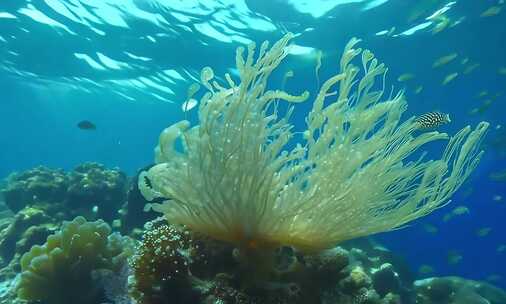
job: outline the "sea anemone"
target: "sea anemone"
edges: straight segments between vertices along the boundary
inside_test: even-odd
[[[150,205],[152,209],[163,213],[170,223],[183,224],[193,230],[217,239],[234,243],[240,248],[271,248],[283,244],[310,251],[333,247],[341,241],[395,229],[448,203],[451,196],[476,167],[482,154],[478,147],[488,126],[485,121],[473,129],[468,125],[451,137],[438,131],[420,132],[413,117],[400,121],[407,105],[403,92],[384,94],[386,67],[375,59],[371,51],[354,47],[360,41],[354,38],[347,44],[340,62],[340,72],[323,83],[313,102],[313,106],[306,118],[307,129],[296,133],[290,119],[294,106],[283,107],[279,103],[283,100],[293,104],[306,100],[310,94],[306,91],[296,97],[280,90],[270,90],[268,81],[272,72],[287,55],[292,34],[287,34],[270,48],[266,41],[262,44],[255,60],[255,44],[248,45],[246,56],[242,47],[237,48],[236,61],[240,82],[236,83],[229,74],[225,74],[226,83],[213,80],[214,74],[208,66],[202,70],[201,81],[207,91],[201,99],[198,112],[199,124],[191,127],[189,121],[180,121],[164,130],[155,151],[157,165],[140,175],[139,189],[147,199],[166,198],[163,203]],[[427,161],[425,153],[413,155],[421,146],[436,140],[448,140],[441,159]],[[362,59],[358,66],[352,63],[360,54]]]

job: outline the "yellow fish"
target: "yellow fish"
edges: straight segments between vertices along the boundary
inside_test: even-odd
[[[480,14],[480,17],[488,17],[498,15],[501,11],[501,6],[492,6]]]
[[[488,91],[486,90],[484,90],[480,92],[477,96],[477,98],[483,97],[487,95],[488,95]]]
[[[444,56],[443,56],[439,58],[433,63],[432,68],[436,68],[444,65],[447,64],[456,58],[459,55],[456,53],[451,53],[451,54]]]
[[[404,73],[399,76],[397,80],[401,82],[407,81],[412,79],[416,76],[414,74],[410,73]]]
[[[451,250],[448,252],[447,259],[448,264],[453,265],[457,264],[461,262],[463,258],[464,257],[457,252],[458,251]]]
[[[438,228],[435,226],[430,224],[426,224],[424,225],[423,226],[424,230],[429,233],[434,234],[438,232]]]
[[[418,272],[423,275],[432,273],[434,272],[434,268],[432,266],[425,264],[424,264],[419,267]]]
[[[448,213],[444,215],[443,220],[445,222],[447,222],[453,218],[455,216],[451,213]]]
[[[441,15],[432,19],[436,22],[434,27],[432,30],[432,34],[434,35],[442,31],[447,28],[450,24],[450,20],[451,21],[448,17],[444,15]]]
[[[502,244],[498,246],[496,250],[498,253],[501,253],[506,251],[506,244]]]
[[[453,80],[458,76],[458,73],[456,72],[449,74],[443,79],[442,84],[442,85],[446,85],[447,84]]]
[[[474,70],[480,66],[480,64],[479,63],[475,63],[473,64],[472,64],[468,66],[464,69],[463,74],[469,74],[474,71]]]
[[[488,235],[491,232],[492,228],[488,227],[483,227],[485,228],[481,228],[476,231],[476,235],[479,237],[483,237]]]
[[[489,176],[490,179],[494,181],[502,182],[506,182],[506,170],[502,170],[504,171],[494,172],[492,172]]]
[[[452,212],[455,215],[460,215],[469,214],[470,212],[468,208],[464,206],[459,206],[455,208],[454,208]]]

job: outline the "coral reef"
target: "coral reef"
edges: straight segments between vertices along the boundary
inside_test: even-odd
[[[47,304],[71,303],[82,304],[122,303],[153,304],[179,303],[212,304],[356,304],[504,303],[504,292],[489,285],[452,278],[437,278],[413,282],[411,272],[385,248],[368,244],[360,249],[343,241],[393,229],[424,215],[445,204],[476,166],[481,156],[478,146],[489,124],[481,122],[475,130],[467,126],[452,137],[442,133],[420,131],[413,117],[401,123],[401,117],[407,106],[402,91],[381,101],[384,89],[374,82],[385,77],[386,67],[378,62],[370,51],[354,48],[358,40],[354,39],[346,46],[340,64],[340,72],[326,81],[315,98],[301,142],[286,151],[294,134],[290,120],[293,107],[278,107],[281,99],[296,104],[310,97],[307,92],[294,96],[280,90],[269,90],[268,78],[285,57],[292,37],[289,33],[270,48],[267,42],[262,44],[255,60],[255,45],[237,49],[236,63],[241,83],[236,84],[230,75],[225,74],[226,84],[220,84],[209,67],[202,69],[201,82],[207,90],[200,102],[199,125],[191,127],[189,121],[181,121],[163,131],[155,155],[156,164],[142,170],[126,196],[127,178],[121,171],[88,162],[67,173],[42,167],[10,176],[2,192],[7,206],[18,214],[4,226],[0,236],[0,253],[10,272],[22,272],[9,282],[17,292],[17,299],[8,293],[0,293],[1,300]],[[152,217],[153,213],[138,216],[146,200],[151,209],[165,216],[145,223],[141,243],[134,249],[135,240],[113,232],[105,220],[127,233]],[[426,143],[439,139],[450,141],[440,160],[412,159],[413,153]],[[60,225],[61,221],[79,214],[98,221],[90,222],[81,216]],[[361,68],[352,62],[360,55]]]
[[[189,255],[191,244],[191,238],[188,231],[183,230],[176,227],[154,222],[151,222],[146,225],[146,230],[143,235],[143,239],[133,259],[133,268],[134,278],[132,295],[138,303],[149,303],[150,304],[165,303],[166,299],[170,297],[176,303],[191,303],[196,301],[196,296],[191,293],[191,283],[189,279],[189,263],[192,261]]]
[[[125,174],[118,169],[106,169],[103,165],[96,163],[85,163],[76,167],[73,171],[68,174],[69,185],[67,189],[65,205],[69,208],[74,211],[75,215],[79,214],[82,215],[86,214],[91,216],[90,212],[96,213],[96,218],[101,218],[110,223],[119,216],[118,211],[125,201],[125,197],[127,185],[127,178]]]
[[[13,173],[8,176],[6,185],[2,192],[4,197],[5,203],[13,212],[17,212],[26,206],[30,205],[34,205],[38,202],[63,202],[65,198],[68,185],[68,179],[63,170],[58,169],[54,170],[41,166],[34,168],[20,173]]]
[[[111,223],[121,216],[118,212],[126,197],[127,179],[124,173],[117,169],[107,169],[102,165],[95,163],[85,163],[76,167],[74,171],[67,173],[62,170],[55,170],[40,166],[24,172],[11,174],[4,182],[3,187],[0,192],[7,208],[4,213],[14,212],[14,214],[6,214],[7,218],[3,219],[0,228],[0,264],[3,268],[0,272],[0,278],[5,280],[10,278],[20,271],[19,261],[22,255],[35,245],[41,245],[45,243],[47,237],[59,229],[63,220],[69,220],[79,215],[83,215],[90,219],[102,218]]]
[[[265,303],[310,303],[410,303],[409,289],[405,284],[410,286],[410,282],[404,282],[390,262],[396,263],[377,256],[368,256],[359,249],[347,250],[340,247],[313,254],[305,254],[288,247],[277,248],[275,263],[269,264],[272,268],[263,276],[263,280],[251,279],[255,276],[250,267],[259,267],[260,263],[245,265],[238,249],[225,242],[217,241],[191,232],[183,227],[166,224],[161,219],[148,223],[140,246],[133,259],[132,268],[131,294],[138,304],[154,304],[165,303],[169,299],[174,303]]]
[[[86,222],[81,216],[70,222],[65,222],[60,232],[48,237],[46,244],[34,247],[21,259],[22,273],[17,279],[5,282],[17,288],[19,297],[15,300],[9,292],[1,293],[0,298],[7,303],[23,303],[22,299],[44,303],[70,303],[163,304],[167,303],[224,304],[336,304],[352,304],[367,303],[371,304],[480,303],[475,301],[482,298],[493,303],[505,303],[505,292],[488,284],[464,280],[457,278],[435,278],[413,282],[402,261],[385,248],[365,240],[349,242],[332,249],[310,253],[298,251],[292,247],[281,247],[274,250],[274,259],[269,255],[257,257],[252,265],[250,257],[244,259],[243,252],[228,242],[218,241],[194,232],[182,226],[168,224],[161,218],[145,224],[142,242],[133,250],[133,240],[111,233],[110,227],[102,221]],[[27,219],[45,218],[41,211],[32,211],[37,214]],[[259,272],[251,270],[258,267],[264,268],[259,278]],[[131,255],[131,260],[128,265],[125,260]]]
[[[17,212],[26,207],[35,207],[43,210],[49,215],[59,220],[67,220],[81,214],[89,218],[101,218],[109,222],[119,217],[118,212],[126,197],[127,180],[126,175],[117,169],[107,169],[101,164],[89,162],[78,166],[72,171],[68,173],[58,169],[54,170],[42,166],[20,173],[13,173],[7,179],[7,186],[1,191],[5,199],[5,203],[13,212]]]
[[[21,273],[17,289],[18,297],[23,300],[36,301],[49,304],[68,303],[98,304],[107,301],[106,292],[100,282],[100,272],[107,270],[113,273],[121,273],[127,262],[127,258],[132,254],[133,248],[130,240],[117,234],[111,234],[111,229],[106,223],[100,220],[95,222],[88,222],[82,217],[77,217],[72,221],[63,223],[61,231],[49,236],[46,243],[41,246],[35,245],[21,257]]]

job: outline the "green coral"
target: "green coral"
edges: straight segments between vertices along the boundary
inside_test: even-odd
[[[18,212],[26,206],[35,204],[46,201],[56,202],[63,201],[65,197],[68,185],[68,179],[63,170],[59,169],[54,170],[43,166],[38,167],[19,173],[13,173],[9,175],[5,182],[5,187],[0,190],[4,197],[6,205],[14,212]]]
[[[104,290],[94,274],[97,270],[109,270],[119,274],[124,266],[128,257],[132,252],[131,242],[127,238],[111,233],[111,228],[103,221],[88,222],[82,217],[77,217],[72,221],[63,223],[61,231],[48,237],[46,243],[41,246],[33,246],[21,259],[21,265],[22,271],[17,290],[19,299],[55,304],[62,303],[101,303],[105,302]]]
[[[103,165],[92,162],[87,162],[77,166],[72,172],[66,172],[61,169],[52,169],[42,166],[19,173],[12,173],[5,181],[6,185],[0,189],[0,195],[4,195],[6,206],[15,213],[26,207],[36,207],[42,209],[50,216],[60,220],[68,220],[78,215],[83,215],[91,219],[101,218],[110,223],[119,217],[118,211],[126,198],[126,192],[128,184],[126,175],[117,168],[109,169]]]

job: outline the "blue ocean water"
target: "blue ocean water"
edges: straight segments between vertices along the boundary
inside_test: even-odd
[[[117,166],[130,174],[153,162],[153,148],[162,129],[188,115],[190,119],[196,120],[196,108],[184,113],[182,107],[188,86],[199,79],[200,68],[211,65],[218,76],[233,70],[235,47],[252,42],[275,41],[288,31],[296,34],[294,51],[285,64],[294,70],[295,77],[287,83],[287,91],[315,90],[316,51],[321,49],[323,56],[320,78],[325,79],[337,70],[340,52],[351,37],[363,39],[361,46],[372,50],[389,68],[387,84],[406,89],[409,107],[406,117],[436,110],[451,114],[452,122],[441,129],[452,134],[467,124],[474,125],[483,120],[492,124],[483,146],[486,153],[478,168],[454,197],[451,204],[400,230],[376,236],[385,245],[406,258],[415,271],[424,264],[434,269],[429,275],[457,275],[472,279],[489,280],[496,285],[506,288],[506,250],[499,249],[506,244],[506,180],[492,180],[489,175],[506,170],[506,108],[505,104],[506,66],[506,5],[501,1],[376,0],[296,1],[246,1],[64,0],[4,0],[0,5],[0,177],[40,165],[68,169],[86,161],[97,161],[109,167]],[[75,126],[81,120],[89,120],[97,126],[96,131],[84,131]],[[453,54],[457,57],[440,67],[432,68],[439,58]],[[469,212],[444,218],[459,206],[466,206]],[[455,79],[443,84],[444,78],[458,72]],[[439,147],[429,146],[430,152],[439,153]],[[281,74],[274,82],[281,83]],[[305,123],[301,117],[296,125]]]

